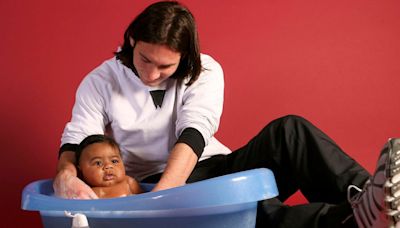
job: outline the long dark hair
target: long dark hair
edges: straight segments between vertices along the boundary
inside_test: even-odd
[[[187,85],[191,85],[199,76],[202,70],[200,54],[199,40],[195,21],[193,16],[187,8],[175,1],[160,1],[149,6],[131,22],[124,34],[124,42],[120,51],[116,53],[116,57],[122,61],[127,66],[135,71],[133,64],[133,47],[131,46],[130,37],[136,42],[141,41],[153,44],[165,45],[181,54],[181,59],[178,67],[176,71],[171,77],[176,79],[181,82],[184,78],[189,78]]]

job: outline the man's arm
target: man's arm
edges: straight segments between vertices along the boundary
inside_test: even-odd
[[[184,185],[194,168],[197,163],[198,159],[197,155],[194,152],[191,147],[184,143],[177,143],[172,150],[168,160],[167,165],[161,178],[157,185],[156,185],[152,191],[157,191],[167,189]]]
[[[64,151],[64,152],[60,154],[60,157],[57,166],[57,173],[62,172],[60,171],[68,172],[73,175],[76,176],[77,176],[77,171],[75,165],[75,152],[73,151]]]
[[[71,151],[66,151],[61,154],[57,166],[57,174],[54,180],[53,185],[54,190],[56,195],[63,198],[74,199],[97,199],[97,196],[90,187],[77,177],[77,170],[75,164],[75,152]]]

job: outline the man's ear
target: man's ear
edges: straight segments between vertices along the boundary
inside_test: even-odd
[[[135,46],[135,42],[133,38],[131,37],[129,37],[129,39],[131,47],[134,47]]]

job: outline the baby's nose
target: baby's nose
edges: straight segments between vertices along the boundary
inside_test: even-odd
[[[111,163],[107,163],[106,165],[105,163],[104,169],[112,169],[113,167]]]

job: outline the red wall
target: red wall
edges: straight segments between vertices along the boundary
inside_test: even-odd
[[[388,137],[399,136],[400,86],[400,2],[395,0],[380,1],[364,0],[246,1],[233,0],[225,1],[190,1],[185,2],[197,17],[203,52],[211,54],[221,63],[225,71],[226,85],[226,102],[218,137],[232,149],[239,147],[272,119],[287,114],[299,114],[309,119],[326,132],[367,169],[372,171],[379,150]],[[1,133],[2,159],[1,215],[7,219],[1,223],[6,227],[41,226],[37,213],[20,211],[20,195],[24,186],[34,180],[52,177],[55,172],[60,135],[65,123],[69,120],[76,87],[84,75],[103,60],[110,57],[122,40],[123,31],[134,16],[152,1],[101,1],[1,0],[0,5],[0,68],[1,78],[0,89],[2,129]]]

